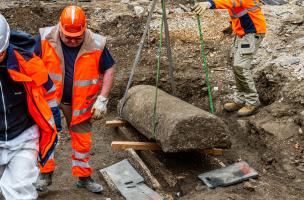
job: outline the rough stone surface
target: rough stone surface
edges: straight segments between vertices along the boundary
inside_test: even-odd
[[[171,152],[186,151],[198,149],[203,149],[215,147],[225,148],[229,148],[231,144],[228,135],[228,129],[222,120],[211,114],[192,105],[170,95],[158,89],[157,116],[158,121],[155,137],[157,141],[165,152]],[[130,89],[126,103],[122,113],[122,117],[135,127],[140,132],[150,139],[154,139],[153,130],[153,111],[155,91],[155,87],[146,85],[139,85]],[[120,109],[120,104],[117,108]]]

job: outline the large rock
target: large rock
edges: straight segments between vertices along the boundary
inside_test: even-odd
[[[155,87],[146,85],[141,85],[133,87],[129,91],[128,96],[121,116],[126,120],[140,132],[150,139],[155,139],[160,145],[165,152],[174,152],[195,150],[218,147],[219,148],[229,148],[231,144],[228,134],[228,129],[222,120],[211,114],[194,106],[168,94],[164,91],[158,90],[157,114],[157,127],[155,137],[153,134],[153,112],[155,93]],[[120,105],[118,105],[118,110],[120,110]]]

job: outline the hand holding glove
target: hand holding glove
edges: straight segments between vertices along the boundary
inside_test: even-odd
[[[96,102],[95,102],[91,111],[92,114],[93,112],[93,114],[92,118],[95,119],[100,119],[104,116],[103,115],[107,113],[107,108],[108,98],[107,98],[103,96],[99,95],[97,98]]]
[[[199,2],[201,3],[196,3],[194,7],[194,12],[198,15],[202,15],[206,10],[211,8],[211,3],[209,2]]]

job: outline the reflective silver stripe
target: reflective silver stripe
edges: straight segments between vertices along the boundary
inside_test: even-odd
[[[235,0],[232,0],[233,8],[237,7],[236,6],[236,4]]]
[[[58,74],[53,73],[49,73],[50,76],[52,80],[61,81],[62,81],[62,76]]]
[[[74,150],[73,151],[74,156],[78,159],[84,159],[88,157],[89,157],[90,154],[88,153],[80,153]]]
[[[259,6],[254,6],[254,7],[246,9],[236,14],[234,11],[235,10],[230,10],[232,11],[234,15],[230,17],[233,19],[236,19],[241,17],[248,13],[249,11],[251,11],[249,12],[254,11],[260,8]]]
[[[73,116],[77,116],[75,117],[82,115],[82,114],[87,112],[90,111],[93,105],[90,106],[90,107],[80,110],[74,110],[73,112]]]
[[[93,85],[98,83],[98,79],[94,79],[90,80],[80,80],[76,81],[75,85],[81,87],[82,86],[86,86]]]
[[[50,159],[54,159],[54,152],[52,152],[49,158]]]
[[[59,106],[58,105],[56,100],[50,100],[49,102],[48,100],[48,104],[51,108]]]
[[[41,35],[41,39],[44,40],[45,39],[47,35],[51,33],[53,27],[45,27],[47,28],[43,28],[39,29],[40,35]]]
[[[83,162],[75,160],[72,161],[72,166],[76,166],[84,168],[90,168],[90,166],[88,162]]]
[[[256,5],[257,6],[254,6],[250,8],[246,9],[249,11],[254,11],[260,9],[260,6]]]
[[[53,84],[52,88],[46,92],[46,96],[47,95],[51,93],[56,91],[56,86],[57,85]]]
[[[51,118],[48,122],[52,127],[55,126],[55,121],[53,117],[51,117]]]

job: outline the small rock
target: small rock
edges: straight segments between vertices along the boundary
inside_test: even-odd
[[[299,171],[304,173],[304,165],[301,165],[296,168],[298,171]]]
[[[255,187],[249,182],[245,182],[243,186],[244,189],[251,191],[255,191]]]
[[[191,9],[182,4],[179,4],[180,8],[184,10],[186,12],[191,12]]]
[[[183,195],[182,194],[181,192],[174,192],[173,195],[174,197],[179,198]]]
[[[284,55],[282,56],[281,56],[275,59],[268,64],[269,66],[273,65],[277,67],[288,67],[292,65],[296,65],[300,63],[300,58],[298,57],[296,57],[288,55]]]
[[[175,10],[174,8],[174,13],[180,14],[184,13],[184,10],[181,8],[176,8]]]
[[[250,178],[249,181],[249,182],[254,183],[256,184],[258,181],[254,179]]]
[[[202,191],[208,188],[206,187],[208,186],[202,185],[197,185],[195,188],[196,191]]]
[[[295,179],[296,177],[297,176],[293,173],[289,172],[288,174],[288,178],[291,179]]]
[[[241,128],[245,129],[247,127],[248,123],[247,121],[243,120],[237,120],[237,122]]]
[[[137,16],[139,16],[143,14],[145,10],[143,7],[139,6],[134,6],[134,11]]]

